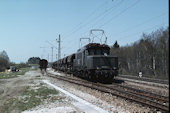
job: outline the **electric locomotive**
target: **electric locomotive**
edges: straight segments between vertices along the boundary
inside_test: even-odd
[[[88,78],[89,80],[96,81],[106,82],[110,82],[113,80],[114,76],[117,76],[118,74],[118,58],[119,57],[110,55],[110,48],[109,46],[105,44],[94,43],[90,43],[85,46],[77,51],[77,53],[75,53],[75,58],[73,61],[73,73],[76,77],[77,76],[84,78]]]

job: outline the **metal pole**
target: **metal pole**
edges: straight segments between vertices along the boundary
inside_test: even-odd
[[[48,55],[48,63],[49,61],[49,53]]]
[[[51,47],[52,51],[51,63],[52,61],[53,63],[53,47]]]
[[[61,40],[60,41],[60,36],[59,34],[59,38],[57,42],[58,42],[58,59],[62,58],[61,57],[61,50],[60,46]]]

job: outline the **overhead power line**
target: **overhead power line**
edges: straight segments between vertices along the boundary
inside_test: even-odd
[[[67,37],[70,36],[78,32],[83,28],[84,30],[85,26],[86,28],[88,24],[89,25],[90,23],[94,23],[92,22],[98,20],[98,19],[106,14],[110,13],[108,12],[110,11],[114,8],[115,10],[115,8],[120,6],[124,0],[119,1],[121,2],[117,2],[119,3],[114,6],[116,7],[113,7],[113,6],[107,9],[105,9],[107,10],[94,17],[90,19],[85,19],[90,21],[86,21],[83,25],[82,23],[80,27],[79,25],[77,29],[76,29],[70,34],[65,38],[65,39],[69,38]],[[96,10],[102,7],[99,7],[90,15],[92,15],[97,11],[99,10]],[[103,4],[101,4],[101,6],[105,5]],[[88,32],[90,30],[89,28]],[[70,43],[70,41],[67,42]],[[82,26],[84,27],[81,27]],[[81,37],[82,37],[82,36],[81,35]]]
[[[128,7],[123,10],[119,13],[111,18],[106,22],[100,26],[98,27],[100,28],[109,23],[112,21],[114,20],[112,19],[114,19],[126,12],[127,10],[133,7],[141,1],[139,0],[137,0],[137,1]]]
[[[162,26],[164,24],[157,24],[159,25],[155,25],[149,28],[143,30],[139,32],[134,33],[124,36],[118,39],[130,38],[129,37],[134,35],[137,34],[144,33],[144,32],[154,28]]]
[[[101,28],[112,21],[114,19],[118,17],[124,13],[128,10],[133,7],[137,4],[138,4],[140,0],[138,0],[126,8],[122,10],[122,11],[111,18],[106,22],[98,27],[96,28]],[[97,26],[97,23],[95,26],[91,26],[93,27]],[[87,31],[82,34],[89,32]]]
[[[92,16],[93,18],[90,19],[89,16],[83,23],[82,21],[80,25],[79,23],[79,27],[78,25],[77,28],[73,30],[70,34],[65,36],[66,38],[65,39],[69,37],[67,36],[70,36],[76,33],[82,29],[83,29],[88,25],[91,23],[94,23],[92,22],[97,20],[105,14],[112,10],[112,9],[117,7],[121,5],[120,4],[125,0],[120,0],[122,1],[118,2],[119,3],[114,6],[116,7],[113,7],[113,6],[108,9],[105,10],[105,11],[94,17],[93,16],[95,12],[97,12],[99,8],[102,8],[100,7],[106,4],[103,3],[95,10],[89,15]]]
[[[131,27],[126,29],[127,30],[124,30],[114,35],[121,34],[123,34],[128,31],[133,29],[137,29],[135,28],[142,26],[147,24],[145,23],[151,22],[156,19],[163,16],[163,15],[168,14],[170,13],[166,12],[165,12],[161,14],[153,17],[149,19],[145,20],[145,21]]]
[[[90,22],[89,21],[89,20],[99,9],[100,8],[104,5],[106,1],[105,2],[101,2],[103,3],[101,4],[93,11],[85,18],[85,20],[80,23],[72,29],[70,33],[63,37],[67,37],[66,38],[71,35],[75,33],[76,32],[78,32],[76,31],[82,28],[80,27],[86,24],[84,23],[83,25],[83,22],[84,22],[88,23],[86,21]]]

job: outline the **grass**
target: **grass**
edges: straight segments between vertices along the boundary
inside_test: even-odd
[[[32,70],[36,70],[40,67],[39,66],[38,64],[30,64]]]
[[[4,113],[10,113],[12,109],[13,112],[14,110],[18,112],[24,111],[39,105],[42,103],[43,103],[43,101],[47,99],[51,99],[52,103],[54,101],[52,97],[55,95],[57,95],[59,92],[54,89],[50,89],[46,87],[41,84],[38,86],[37,87],[39,88],[33,89],[29,87],[27,87],[23,93],[22,93],[20,97],[12,98],[8,99],[4,105],[2,111]],[[63,98],[58,98],[61,99]]]
[[[5,79],[17,77],[19,75],[23,75],[28,71],[30,70],[29,66],[28,68],[21,68],[20,71],[16,72],[1,72],[0,75],[0,79]]]
[[[37,70],[38,69],[38,65],[30,65],[34,67],[33,68],[31,67],[22,68],[18,69],[21,71],[15,72],[0,72],[0,79],[5,79],[18,77],[18,75],[23,75],[27,72],[31,70]]]

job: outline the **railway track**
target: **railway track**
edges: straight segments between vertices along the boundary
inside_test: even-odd
[[[155,110],[159,110],[163,112],[169,112],[169,97],[167,97],[151,93],[137,89],[126,86],[116,84],[108,85],[99,83],[95,83],[80,79],[71,77],[69,76],[59,76],[52,74],[48,73],[49,76],[62,80],[72,83],[76,84],[90,88],[98,90],[106,93],[110,93],[111,94],[125,99],[130,100],[134,102],[139,103],[145,106],[148,106],[155,109]]]
[[[128,91],[129,92],[137,95],[144,96],[151,99],[156,100],[160,103],[167,104],[169,105],[169,97],[164,96],[153,93],[152,93],[148,91],[141,90],[134,88],[124,85],[123,85],[112,83],[112,85],[107,85],[104,87],[112,88],[114,84],[114,88],[115,86],[118,90],[118,88],[121,89],[121,88],[125,90],[123,91]]]
[[[129,79],[142,81],[147,82],[157,83],[167,85],[169,85],[169,81],[167,80],[156,79],[152,78],[148,78],[144,77],[140,78],[136,76],[120,75],[116,78],[124,78],[122,79],[126,78]]]

